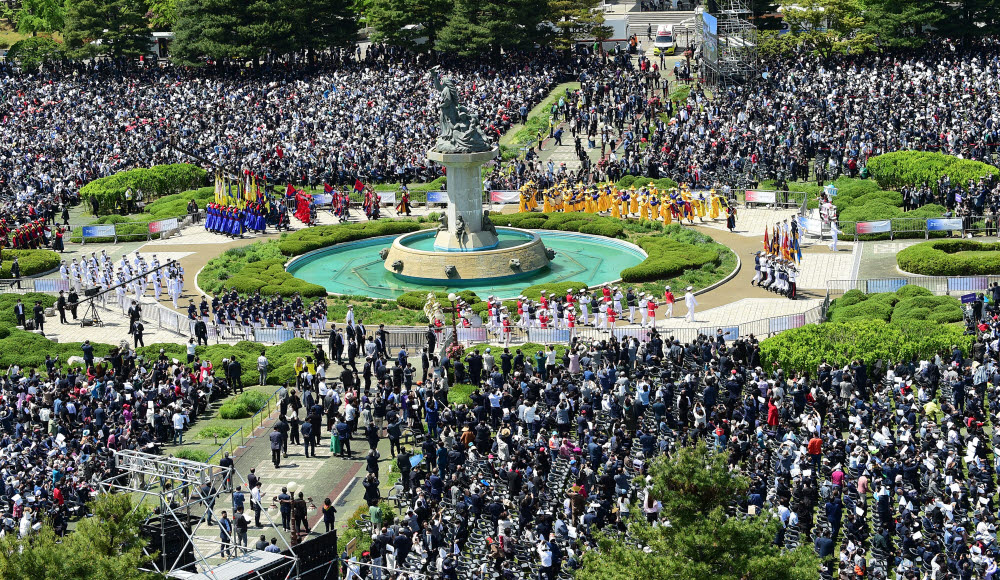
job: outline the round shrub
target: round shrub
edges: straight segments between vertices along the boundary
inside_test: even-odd
[[[960,240],[948,239],[919,243],[904,249],[897,254],[897,264],[904,271],[923,275],[940,276],[990,275],[1000,274],[1000,243],[979,242],[971,240]]]
[[[22,276],[31,276],[52,270],[59,267],[61,259],[57,252],[50,250],[14,250],[2,249],[2,256],[3,262],[0,266],[0,278],[11,278],[10,268],[14,258],[18,258]]]
[[[416,231],[427,228],[430,224],[424,224],[411,220],[380,220],[371,222],[322,226],[306,228],[292,233],[282,238],[278,243],[279,251],[286,256],[295,256],[340,243],[388,235],[397,235]]]
[[[945,175],[949,176],[951,183],[966,188],[969,180],[977,181],[981,177],[989,175],[1000,176],[1000,168],[977,161],[968,160],[936,152],[922,151],[897,151],[876,156],[869,159],[866,164],[870,175],[884,188],[900,188],[904,186],[919,186],[925,182],[936,191],[938,178]]]

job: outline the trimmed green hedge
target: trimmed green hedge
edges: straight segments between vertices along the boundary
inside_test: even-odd
[[[322,297],[328,295],[325,287],[302,280],[285,271],[283,258],[249,263],[237,274],[225,281],[224,287],[235,289],[239,294],[251,294],[259,290],[262,294],[269,295],[279,294],[287,296],[297,292],[304,297]]]
[[[928,357],[940,352],[950,351],[952,345],[957,345],[967,354],[973,338],[965,334],[962,325],[944,325],[926,320],[893,321],[856,319],[845,322],[808,325],[783,332],[761,342],[761,358],[765,368],[769,368],[774,363],[787,370],[814,373],[824,358],[833,366],[840,366],[859,358],[870,367],[879,359],[891,363],[916,357]]]
[[[144,213],[148,213],[151,217],[150,221],[180,217],[188,215],[187,206],[190,200],[194,199],[203,210],[207,203],[214,201],[215,197],[214,187],[203,187],[163,197],[145,206]]]
[[[663,235],[657,235],[640,238],[637,244],[649,255],[642,263],[624,270],[620,273],[623,283],[636,283],[669,278],[690,269],[697,269],[709,264],[720,264],[721,254],[717,244],[711,238],[680,226],[675,223],[665,228]]]
[[[919,151],[897,151],[869,158],[866,164],[870,175],[884,188],[900,188],[904,186],[918,186],[926,182],[931,189],[937,190],[937,179],[944,175],[949,176],[952,184],[967,188],[968,179],[977,180],[981,177],[989,175],[1000,176],[1000,169],[992,165],[935,152]]]
[[[11,278],[11,267],[14,257],[18,258],[22,276],[31,276],[52,270],[59,267],[61,259],[57,252],[50,250],[14,250],[2,249],[2,265],[0,265],[0,278]]]
[[[583,212],[549,213],[522,213],[498,215],[494,220],[495,225],[506,225],[511,227],[527,229],[541,229],[576,232],[614,238],[624,238],[624,220],[616,219]]]
[[[98,215],[111,213],[124,202],[126,191],[131,188],[136,193],[141,192],[148,198],[156,198],[190,189],[204,184],[208,173],[199,167],[187,164],[158,165],[148,169],[142,168],[121,172],[92,181],[80,188],[80,196],[87,201],[93,212],[96,202],[96,209],[94,213]]]
[[[431,292],[419,291],[411,291],[403,294],[396,298],[396,303],[401,307],[413,310],[422,310],[427,300],[427,295]],[[454,292],[471,305],[480,302],[480,299],[474,291],[468,290]],[[434,292],[435,298],[441,305],[443,309],[450,311],[449,292]]]
[[[19,330],[13,327],[15,321],[11,320],[10,325],[4,328],[10,332],[0,340],[0,368],[4,369],[15,364],[25,368],[41,368],[44,372],[44,362],[46,354],[54,356],[59,355],[62,364],[71,356],[82,356],[81,342],[55,343],[39,334]],[[93,343],[95,356],[105,357],[113,346],[97,343]],[[23,297],[26,304],[33,305],[37,295],[30,294]],[[6,321],[8,310],[13,320],[13,308],[3,308],[2,318]],[[49,306],[54,302],[54,298],[50,296],[48,301],[43,300],[44,305]]]
[[[980,242],[964,239],[950,239],[919,243],[904,249],[897,254],[897,264],[904,271],[918,274],[936,276],[991,275],[1000,274],[1000,243]]]
[[[354,224],[346,224],[311,227],[302,229],[282,237],[278,244],[281,253],[286,256],[295,256],[340,243],[388,235],[398,235],[425,229],[429,225],[412,220],[401,219],[399,220],[383,220]]]
[[[917,286],[907,285],[896,292],[869,294],[865,294],[857,290],[852,290],[832,302],[828,315],[830,322],[845,322],[861,320],[879,320],[897,323],[908,321],[928,321],[944,324],[958,322],[963,319],[963,312],[959,300],[948,296],[935,296],[927,289]]]
[[[42,305],[47,308],[54,306],[56,300],[56,296],[44,293],[28,293],[24,294],[4,293],[0,295],[0,328],[7,329],[13,329],[16,325],[16,318],[13,310],[18,298],[20,298],[26,306],[26,314],[30,319],[33,305],[37,301],[41,301]]]
[[[228,285],[228,280],[238,275],[251,263],[269,260],[277,260],[284,259],[278,247],[278,242],[272,240],[258,242],[227,250],[215,258],[211,259],[199,273],[197,280],[199,286],[203,292],[211,294],[217,292]]]

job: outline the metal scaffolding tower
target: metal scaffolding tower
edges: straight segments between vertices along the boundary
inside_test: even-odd
[[[274,526],[269,515],[264,512],[274,536],[282,539],[285,553],[271,553],[250,549],[238,548],[236,558],[222,558],[222,542],[208,534],[200,535],[199,531],[207,525],[217,499],[228,494],[226,480],[234,481],[239,475],[234,469],[171,457],[166,457],[130,450],[115,451],[115,463],[118,473],[101,482],[101,493],[127,493],[133,496],[136,510],[148,508],[149,514],[143,527],[153,540],[146,553],[160,552],[152,564],[155,571],[174,578],[193,579],[231,580],[239,578],[261,578],[265,570],[278,568],[285,579],[295,576],[296,560],[294,553]]]
[[[759,76],[759,64],[757,38],[757,28],[750,21],[751,12],[748,0],[718,0],[716,13],[710,15],[706,12],[696,19],[703,39],[702,62],[702,74],[705,84],[711,87],[724,87],[751,81]]]

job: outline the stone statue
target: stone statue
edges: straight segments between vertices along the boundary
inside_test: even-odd
[[[482,220],[481,231],[488,232],[492,233],[493,235],[497,235],[495,226],[489,216],[490,210],[484,210]]]
[[[547,258],[552,261],[555,257],[556,253],[553,249],[549,248],[546,248],[545,250]]]
[[[469,153],[486,151],[490,149],[478,125],[478,117],[465,107],[458,103],[458,92],[454,79],[450,77],[442,78],[436,66],[433,72],[433,87],[440,93],[440,135],[435,146],[434,150],[444,153]]]
[[[450,278],[454,278],[457,274],[457,270],[455,266],[453,265],[447,265],[445,268],[445,272],[447,277]]]
[[[389,248],[384,248],[379,251],[380,258],[384,261],[385,261],[387,257],[389,252]]]
[[[517,258],[513,258],[509,260],[509,265],[511,269],[518,270],[521,268],[521,264],[519,259]]]
[[[448,217],[446,213],[442,213],[439,219],[438,231],[448,231]]]
[[[455,234],[456,238],[461,239],[466,231],[466,224],[464,218],[459,214],[456,219]]]
[[[396,272],[398,272],[402,271],[403,267],[403,263],[401,260],[397,260],[393,262],[392,267]]]
[[[432,320],[433,311],[436,304],[435,297],[435,293],[428,293],[426,302],[423,308],[423,312],[429,321]]]

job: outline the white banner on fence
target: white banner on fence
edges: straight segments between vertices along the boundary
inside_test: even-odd
[[[34,292],[57,292],[62,291],[69,292],[69,280],[53,279],[34,279]]]
[[[614,336],[620,339],[625,336],[638,338],[641,342],[645,342],[649,340],[650,329],[646,328],[614,328],[613,332]]]
[[[487,342],[487,329],[483,327],[478,328],[458,328],[457,332],[458,342]]]
[[[254,329],[254,340],[258,342],[283,343],[294,338],[294,331],[280,328],[262,328],[258,329]]]
[[[495,190],[490,192],[490,201],[494,203],[508,204],[513,203],[518,203],[520,200],[520,192],[516,190]]]
[[[891,220],[882,220],[878,221],[858,222],[855,227],[856,234],[886,233],[891,231]]]
[[[776,203],[776,192],[772,191],[767,191],[745,190],[745,202],[750,203]]]
[[[530,328],[527,332],[529,341],[543,343],[568,343],[570,339],[570,331],[567,329],[548,329]]]
[[[384,205],[396,205],[396,191],[375,191],[381,198],[381,203]]]
[[[800,216],[798,218],[799,228],[809,234],[818,236],[822,235],[822,221],[819,219]]]
[[[333,200],[333,195],[324,193],[322,194],[314,194],[313,197],[314,203],[318,205],[331,205]]]

